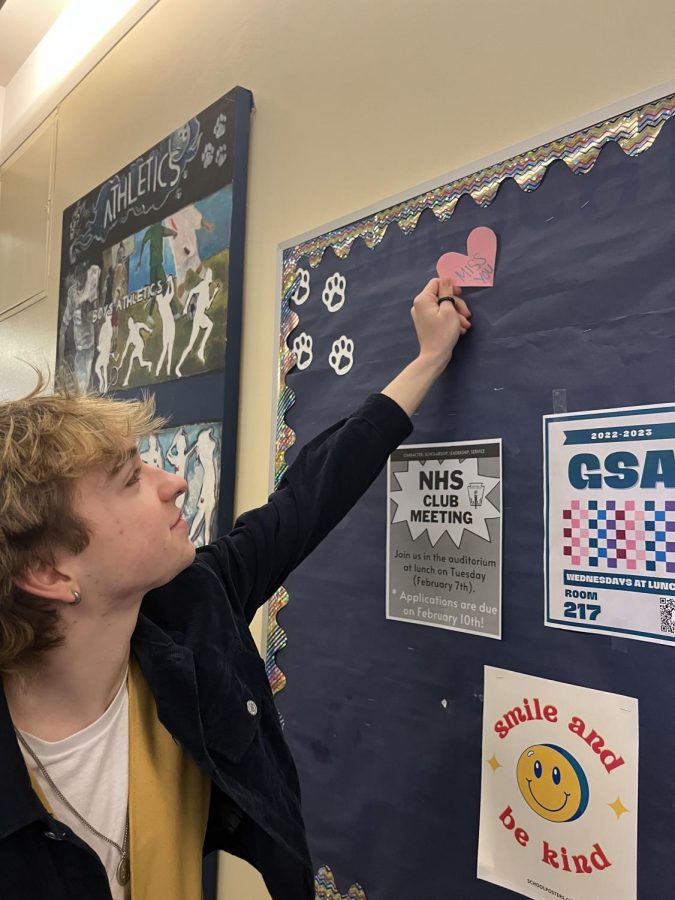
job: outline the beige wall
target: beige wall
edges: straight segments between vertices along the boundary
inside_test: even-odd
[[[675,4],[670,0],[569,0],[565,4],[542,0],[207,0],[162,0],[64,101],[59,109],[48,299],[0,325],[0,385],[5,395],[23,390],[28,376],[13,356],[54,363],[61,215],[64,208],[237,83],[252,89],[256,103],[251,149],[237,500],[238,510],[262,501],[267,493],[276,348],[277,246],[281,241],[608,104],[675,78],[671,41],[675,32]],[[261,900],[267,896],[255,880],[231,861],[221,868],[222,896],[232,900]]]

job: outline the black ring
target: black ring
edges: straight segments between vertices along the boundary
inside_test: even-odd
[[[457,299],[452,296],[443,296],[438,299],[439,306],[442,302],[447,301],[452,303],[454,308],[456,306],[455,299]]]

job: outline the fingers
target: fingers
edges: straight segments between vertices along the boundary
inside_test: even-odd
[[[439,287],[441,279],[437,278],[431,278],[419,294],[414,299],[414,304],[418,304],[424,302],[430,302],[437,301],[439,296]]]
[[[424,288],[414,299],[412,312],[414,317],[414,309],[420,307],[431,309],[435,305],[437,315],[453,316],[457,312],[462,335],[466,333],[471,326],[470,320],[471,312],[467,304],[461,297],[461,288],[455,286],[451,277],[431,278]],[[439,303],[439,298],[452,297],[454,303]],[[443,310],[446,305],[453,308],[451,310]]]
[[[472,327],[471,323],[467,318],[463,316],[459,316],[459,323],[460,331],[462,335],[466,334],[471,327]]]
[[[439,314],[444,315],[451,315],[455,313],[459,316],[461,326],[466,329],[471,327],[469,320],[472,314],[466,302],[459,297],[454,297],[454,301],[452,304],[448,303],[443,303],[439,304]],[[444,312],[444,306],[453,307],[453,312]]]
[[[459,297],[456,297],[455,302],[455,307],[460,317],[468,318],[471,316],[471,312],[466,302]]]
[[[447,296],[459,296],[461,293],[461,288],[455,286],[452,278],[446,277],[435,279],[438,283],[438,297]]]
[[[447,276],[442,278],[431,278],[420,293],[420,295],[427,294],[433,294],[437,298],[440,296],[459,296],[461,293],[461,287],[455,287],[453,280]]]
[[[461,300],[456,300],[455,305],[448,303],[441,303],[438,309],[438,315],[448,317],[457,317],[459,326],[460,334],[465,335],[472,327],[468,317],[460,311],[459,306],[460,302],[467,311],[467,315],[471,314]],[[447,311],[444,307],[448,307]]]

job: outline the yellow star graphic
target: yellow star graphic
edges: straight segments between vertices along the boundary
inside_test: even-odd
[[[494,754],[490,759],[485,761],[491,766],[494,773],[498,768],[502,767],[502,764],[498,762]]]
[[[618,796],[617,797],[616,801],[608,805],[615,813],[618,819],[625,813],[629,812],[629,809],[625,807]]]

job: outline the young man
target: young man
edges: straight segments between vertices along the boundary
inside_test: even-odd
[[[457,339],[469,329],[469,311],[448,280],[433,279],[414,300],[412,314],[420,345],[419,355],[378,395],[371,396],[356,413],[321,434],[304,449],[266,505],[241,516],[230,534],[195,552],[175,502],[187,487],[181,477],[140,463],[136,440],[159,426],[150,402],[123,402],[89,395],[44,395],[39,388],[26,399],[0,405],[0,673],[0,895],[6,900],[197,900],[201,897],[201,854],[219,847],[247,859],[261,871],[274,900],[312,900],[315,891],[301,814],[297,774],[285,743],[264,667],[247,627],[256,611],[359,498],[412,427],[409,418],[450,359]]]

